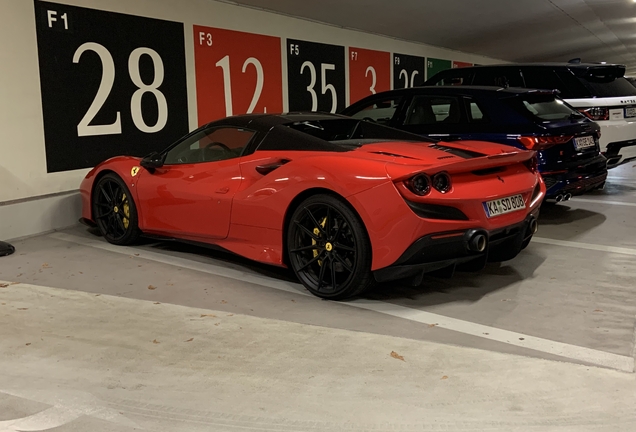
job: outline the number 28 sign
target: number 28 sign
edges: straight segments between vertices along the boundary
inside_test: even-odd
[[[47,2],[35,1],[35,8],[47,165],[48,173],[91,167],[108,158],[117,155],[142,156],[152,151],[160,150],[188,131],[186,74],[183,24],[172,22]]]
[[[194,26],[195,61],[197,90],[198,120],[200,125],[223,117],[249,113],[275,113],[283,111],[282,91],[281,39],[274,37],[208,27]]]

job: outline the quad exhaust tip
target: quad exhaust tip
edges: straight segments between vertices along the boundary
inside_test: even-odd
[[[569,201],[572,197],[573,196],[569,193],[565,193],[567,194],[563,194],[557,195],[554,199],[554,201],[558,203],[563,202]]]

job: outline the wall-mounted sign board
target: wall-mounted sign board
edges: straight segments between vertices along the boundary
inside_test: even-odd
[[[47,166],[48,173],[91,167],[108,158],[117,155],[130,155],[141,156],[160,149],[188,131],[188,115],[184,36],[184,25],[179,23],[40,1],[35,1],[35,9]]]

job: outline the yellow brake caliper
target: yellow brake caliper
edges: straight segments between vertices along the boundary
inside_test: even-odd
[[[320,226],[324,229],[326,225],[327,219],[326,215],[320,223]],[[313,231],[316,236],[320,236],[321,231],[317,226]],[[317,249],[313,249],[313,254],[314,258],[318,256],[319,255],[319,251]],[[312,239],[312,245],[316,245],[317,243],[315,239]],[[318,259],[318,263],[321,267],[322,265],[322,261]]]
[[[124,216],[122,219],[125,228],[126,230],[129,226],[130,212],[129,202],[128,202],[126,194],[123,194],[122,199],[122,205]]]

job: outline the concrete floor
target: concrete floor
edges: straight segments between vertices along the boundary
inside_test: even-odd
[[[543,209],[540,232],[528,249],[513,261],[489,267],[480,274],[458,274],[451,280],[427,278],[421,288],[410,288],[387,283],[360,299],[341,303],[323,301],[308,295],[287,271],[262,266],[229,255],[177,244],[151,242],[132,248],[115,248],[82,227],[15,242],[17,254],[0,259],[0,280],[19,283],[0,290],[0,431],[57,429],[111,431],[139,429],[166,430],[329,430],[571,430],[636,431],[636,379],[633,373],[636,308],[636,170],[630,165],[612,171],[607,190]]]

